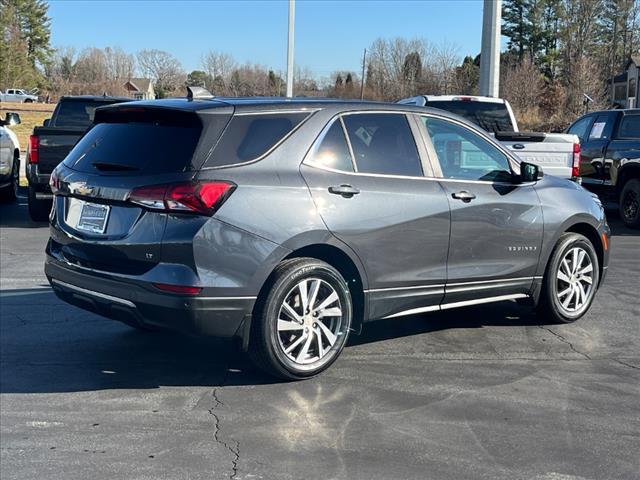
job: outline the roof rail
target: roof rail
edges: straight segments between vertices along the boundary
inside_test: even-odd
[[[210,99],[214,98],[213,94],[212,94],[206,89],[202,87],[192,86],[187,86],[187,98],[190,102],[195,99]]]

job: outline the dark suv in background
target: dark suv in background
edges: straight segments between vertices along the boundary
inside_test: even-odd
[[[607,270],[609,231],[600,201],[577,184],[545,175],[532,164],[520,163],[506,149],[474,125],[444,111],[401,105],[307,99],[234,99],[192,100],[174,99],[111,106],[97,109],[94,125],[53,173],[51,181],[55,195],[45,272],[56,294],[70,303],[142,329],[163,328],[238,338],[260,368],[285,379],[300,379],[322,372],[338,357],[351,331],[357,333],[369,320],[400,318],[407,315],[512,299],[528,299],[540,309],[543,321],[573,322],[587,311]]]

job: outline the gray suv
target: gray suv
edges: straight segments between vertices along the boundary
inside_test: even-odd
[[[141,329],[163,328],[239,339],[259,367],[283,379],[303,379],[327,369],[343,350],[350,333],[359,333],[367,322],[380,319],[398,321],[403,316],[504,300],[527,299],[541,311],[541,322],[571,322],[582,316],[590,306],[607,269],[609,232],[602,206],[594,196],[575,183],[544,175],[536,166],[519,162],[511,153],[474,125],[446,112],[405,105],[313,99],[260,99],[171,100],[139,102],[100,108],[96,112],[95,123],[53,173],[51,181],[54,196],[45,272],[56,294],[67,302]]]

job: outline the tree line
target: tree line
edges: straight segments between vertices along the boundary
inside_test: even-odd
[[[591,108],[608,107],[612,77],[622,72],[628,59],[640,50],[639,0],[504,0],[502,34],[508,38],[507,48],[501,55],[501,96],[509,100],[525,128],[560,129],[584,110],[585,95],[592,99]],[[128,53],[117,47],[76,49],[70,48],[52,48],[50,44],[50,21],[45,0],[0,0],[0,87],[37,87],[54,98],[66,94],[125,94],[124,85],[129,78],[140,76],[152,79],[158,97],[183,95],[186,85],[202,86],[219,96],[283,95],[287,88],[282,72],[259,64],[240,63],[223,51],[213,50],[203,53],[198,69],[186,73],[179,59],[168,52],[152,49]],[[478,94],[480,55],[461,57],[457,45],[447,42],[436,44],[423,39],[379,38],[368,46],[364,69],[364,83],[361,71],[336,71],[327,78],[318,78],[306,68],[295,67],[294,92],[298,95],[358,98],[362,92],[365,99],[392,101],[419,94]]]

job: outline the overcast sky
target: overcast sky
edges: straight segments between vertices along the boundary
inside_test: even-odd
[[[200,68],[201,53],[211,49],[227,52],[240,62],[247,61],[285,71],[288,2],[279,0],[263,1],[212,1],[190,2],[158,1],[75,1],[51,0],[49,12],[52,22],[52,42],[54,46],[71,46],[76,48],[118,46],[131,53],[141,49],[155,48],[169,51],[179,59],[187,71]],[[378,37],[424,38],[434,43],[448,42],[457,46],[460,57],[479,54],[481,39],[482,0],[366,1],[297,1],[296,5],[296,31],[295,60],[298,65],[309,68],[315,77],[326,77],[336,70],[360,70],[363,47],[367,47]]]

